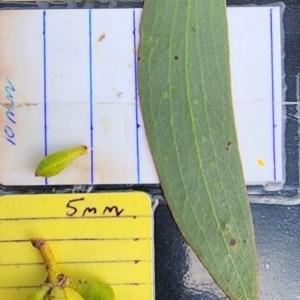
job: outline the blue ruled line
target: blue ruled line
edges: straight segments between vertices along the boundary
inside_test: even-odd
[[[90,91],[90,147],[92,148],[90,153],[91,171],[90,178],[91,176],[91,184],[95,183],[94,182],[94,168],[93,149],[93,86],[92,79],[93,81],[92,74],[92,23],[91,25],[92,21],[91,8],[89,11],[89,71]]]
[[[47,86],[46,67],[46,11],[43,11],[43,66],[44,94],[44,154],[46,157],[48,152],[47,149]],[[49,179],[45,178],[45,185],[48,185],[48,180]]]
[[[140,129],[139,120],[139,107],[138,88],[137,69],[137,55],[136,50],[137,52],[136,43],[136,32],[135,11],[133,8],[133,33],[134,53],[134,68],[135,88],[135,108],[136,128],[136,151],[137,171],[137,183],[140,183],[140,162],[139,143],[139,127]]]
[[[272,129],[273,149],[273,173],[274,181],[278,180],[277,179],[276,174],[276,144],[275,137],[276,139],[275,132],[275,126],[276,128],[275,119],[275,101],[274,82],[274,54],[273,35],[273,9],[270,9],[270,32],[271,52],[271,80],[272,92],[271,90],[272,96]]]

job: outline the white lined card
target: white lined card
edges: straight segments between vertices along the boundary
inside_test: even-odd
[[[26,10],[0,11],[0,128],[2,133],[0,171],[0,182],[5,185],[80,184],[106,184],[159,183],[148,145],[139,105],[137,85],[137,48],[139,40],[138,32],[141,9],[83,10]],[[234,7],[228,9],[234,106],[240,147],[246,182],[251,184],[278,181],[282,181],[282,91],[280,7]],[[83,143],[94,148],[89,155],[81,157],[62,173],[48,180],[34,177],[34,169],[41,158],[46,154]]]

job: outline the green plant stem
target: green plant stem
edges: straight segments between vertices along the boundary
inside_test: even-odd
[[[46,268],[48,275],[48,279],[51,284],[57,284],[59,281],[59,276],[60,274],[55,258],[49,245],[46,241],[40,238],[36,238],[38,239],[31,239],[31,242],[34,247],[37,248],[42,256],[46,266]]]

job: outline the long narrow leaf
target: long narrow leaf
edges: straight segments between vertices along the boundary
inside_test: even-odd
[[[149,142],[164,193],[175,220],[181,232],[222,290],[232,299],[245,299],[254,300],[259,298],[256,252],[252,219],[244,181],[239,152],[233,112],[230,79],[229,54],[226,8],[226,0],[145,0],[140,29],[141,37],[139,52],[139,89],[143,115]]]

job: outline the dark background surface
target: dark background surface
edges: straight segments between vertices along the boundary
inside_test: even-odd
[[[300,231],[300,206],[286,206],[272,205],[252,204],[251,207],[254,221],[259,262],[261,290],[261,300],[296,300],[300,299],[300,257],[299,253],[300,245],[300,239],[299,235]],[[155,215],[155,268],[156,300],[194,300],[198,299],[213,300],[227,299],[215,284],[208,274],[197,260],[190,248],[186,245],[179,232],[166,205],[160,205],[157,209]]]
[[[269,205],[263,204],[251,204],[255,228],[259,262],[261,289],[261,300],[300,300],[300,206]],[[166,205],[161,203],[156,210],[155,215],[155,272],[156,300],[194,300],[198,299],[211,300],[226,299],[182,238]],[[287,88],[286,101],[296,101],[296,76],[300,71],[300,0],[286,0],[281,2],[286,4],[284,16],[285,44],[285,57],[284,62]],[[298,194],[299,186],[299,137],[298,128],[299,124],[298,110],[296,106],[287,106],[286,111],[287,120],[285,135],[286,165],[286,188],[293,191],[292,196]],[[40,193],[49,192],[54,188],[38,187],[0,187],[0,195],[11,192],[28,193],[36,192]],[[142,1],[138,0],[126,1],[117,1],[98,2],[91,5],[95,7],[142,7]],[[246,1],[228,0],[227,5],[262,5],[276,2],[267,0]],[[138,188],[134,186],[121,186],[120,190],[133,189],[143,190],[156,194],[161,192],[158,187],[142,186]],[[11,4],[0,3],[0,9],[16,7],[21,8],[37,7],[34,2],[30,4]],[[93,192],[105,190],[116,189],[116,186],[98,186],[93,189]],[[57,192],[70,192],[72,187],[62,189],[55,187]],[[90,7],[92,6],[83,2],[74,6],[81,7]],[[58,5],[43,3],[43,7],[57,7]],[[75,7],[69,4],[60,4],[60,8]]]

